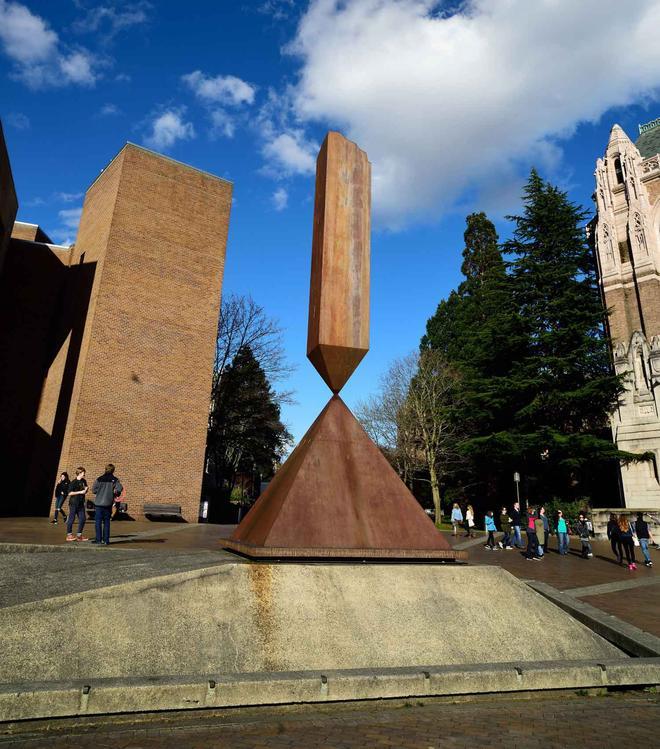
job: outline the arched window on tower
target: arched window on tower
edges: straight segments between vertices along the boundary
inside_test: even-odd
[[[614,167],[617,184],[624,184],[624,178],[621,161],[620,157],[617,156],[614,161]]]

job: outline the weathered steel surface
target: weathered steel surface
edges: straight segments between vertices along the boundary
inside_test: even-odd
[[[454,552],[339,396],[333,396],[315,422],[231,537],[226,547],[254,557],[292,556],[297,557],[439,558],[452,559],[465,558],[465,553]]]
[[[366,153],[338,133],[329,132],[321,148],[317,161],[308,333],[307,356],[333,392],[338,393],[369,349],[370,212],[370,166]]]
[[[453,550],[337,394],[369,349],[370,166],[366,154],[338,133],[329,132],[318,156],[317,170],[307,356],[335,394],[226,544],[227,548],[256,559],[277,558],[464,559],[466,553]]]

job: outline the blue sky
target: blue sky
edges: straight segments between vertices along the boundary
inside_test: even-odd
[[[374,166],[374,222],[372,242],[371,350],[342,393],[349,406],[373,392],[389,362],[415,348],[436,305],[459,281],[464,217],[470,210],[487,210],[504,238],[510,229],[502,215],[519,210],[520,189],[531,166],[569,191],[572,198],[590,208],[595,160],[604,150],[611,125],[618,121],[634,139],[638,124],[660,116],[660,44],[660,0],[639,0],[624,14],[618,1],[476,0],[467,3],[397,0],[206,2],[75,0],[0,2],[0,107],[20,202],[19,219],[41,224],[57,242],[73,242],[84,190],[128,139],[233,181],[235,190],[227,252],[224,293],[249,294],[283,325],[288,358],[298,369],[285,386],[295,389],[297,404],[284,408],[284,419],[299,440],[330,394],[305,357],[314,165],[317,149],[328,129],[339,129],[366,150]]]

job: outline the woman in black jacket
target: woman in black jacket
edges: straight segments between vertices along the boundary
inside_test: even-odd
[[[67,472],[63,472],[60,477],[60,480],[55,488],[55,499],[56,501],[53,520],[51,521],[54,525],[58,523],[58,512],[62,514],[63,518],[63,522],[67,520],[67,516],[62,507],[63,504],[68,494],[70,482],[69,477]]]
[[[619,527],[617,517],[614,513],[611,513],[607,525],[607,536],[611,543],[612,551],[616,557],[619,564],[622,564],[623,554]]]

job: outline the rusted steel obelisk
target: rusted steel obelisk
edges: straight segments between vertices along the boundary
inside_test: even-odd
[[[254,559],[292,558],[449,559],[465,558],[465,552],[454,552],[339,396],[338,393],[369,349],[370,209],[370,166],[366,153],[338,133],[329,132],[322,146],[317,161],[307,355],[334,395],[283,466],[224,546]]]

